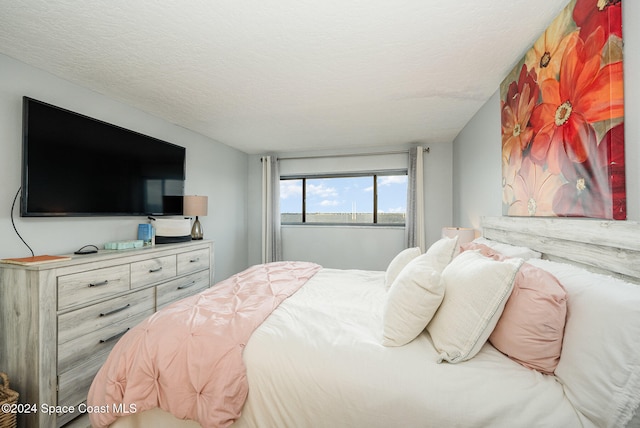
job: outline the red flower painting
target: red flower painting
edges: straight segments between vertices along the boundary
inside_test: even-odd
[[[577,0],[573,12],[573,16],[576,26],[580,28],[580,37],[586,40],[595,30],[600,29],[604,31],[607,37],[612,34],[622,39],[622,0]]]
[[[562,216],[626,219],[626,200],[624,174],[624,126],[623,64],[620,50],[616,50],[615,46],[622,46],[620,21],[621,1],[574,0],[555,20],[509,76],[517,75],[517,80],[505,79],[501,86],[501,102],[503,177],[503,213],[507,215],[528,216]],[[549,67],[552,58],[555,62],[555,68]]]
[[[530,119],[539,96],[539,89],[534,71],[527,71],[526,65],[523,65],[518,81],[512,82],[509,87],[506,99],[503,104],[502,109],[502,140],[503,154],[506,159],[511,159],[514,164],[520,165],[522,152],[526,149],[532,140],[533,134],[533,130],[530,125]]]

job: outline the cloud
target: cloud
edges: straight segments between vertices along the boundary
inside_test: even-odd
[[[280,183],[280,199],[286,199],[290,197],[297,197],[302,195],[302,186],[301,181],[295,180],[282,180]]]
[[[324,200],[319,203],[320,206],[325,206],[323,207],[330,206],[336,206],[340,204],[340,202],[336,200]]]
[[[393,176],[382,176],[378,177],[378,186],[388,186],[392,184],[403,184],[407,182],[407,176],[405,175],[397,175]]]
[[[385,186],[389,186],[393,184],[407,184],[407,175],[399,175],[397,176],[378,176],[378,187]],[[369,186],[363,189],[366,192],[373,192],[373,186]]]
[[[307,182],[307,195],[312,196],[317,196],[323,198],[334,197],[339,195],[335,188],[331,187],[326,187],[324,184],[316,185]]]

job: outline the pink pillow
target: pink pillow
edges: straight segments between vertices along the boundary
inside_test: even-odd
[[[472,241],[461,245],[460,248],[460,252],[468,250],[479,250],[482,255],[492,258],[496,260],[503,260],[507,257],[484,244],[477,243]]]
[[[526,367],[537,370],[546,374],[553,374],[558,364],[560,357],[567,312],[566,300],[567,296],[565,289],[552,274],[526,263],[524,263],[516,275],[513,291],[505,306],[503,313],[489,339],[492,345],[503,353]]]
[[[516,275],[514,287],[501,316],[489,339],[495,348],[524,366],[548,374],[553,374],[560,358],[567,311],[566,301],[567,297],[565,289],[552,274],[524,262]],[[462,245],[461,250],[480,250],[481,254],[501,261],[505,256],[482,244],[470,243]]]

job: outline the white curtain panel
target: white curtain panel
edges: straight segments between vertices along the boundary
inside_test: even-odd
[[[280,180],[278,163],[278,159],[274,156],[264,156],[261,158],[262,164],[262,263],[278,261],[282,259],[279,202],[279,194]]]
[[[420,146],[409,149],[408,182],[408,194],[406,224],[406,242],[407,248],[419,247],[423,253],[426,249],[425,222],[424,204],[423,157],[424,149]]]

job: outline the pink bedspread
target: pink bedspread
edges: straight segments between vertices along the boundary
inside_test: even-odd
[[[159,311],[131,330],[121,338],[96,376],[89,392],[87,403],[91,410],[90,419],[94,427],[106,427],[128,411],[138,412],[159,407],[182,419],[196,420],[204,427],[226,427],[239,417],[248,392],[248,386],[242,352],[252,333],[282,301],[294,293],[321,268],[317,264],[302,262],[276,262],[254,266],[219,283],[205,291],[177,302]]]

